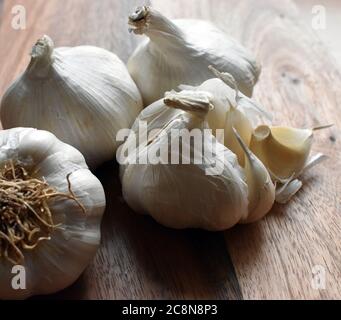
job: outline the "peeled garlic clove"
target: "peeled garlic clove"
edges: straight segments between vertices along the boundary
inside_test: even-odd
[[[10,259],[18,258],[13,246],[9,247],[3,233],[8,230],[5,215],[9,205],[2,202],[0,213],[1,223],[0,248],[0,299],[23,299],[33,295],[37,295],[53,293],[63,289],[72,284],[80,276],[95,254],[100,243],[100,223],[105,207],[105,197],[103,188],[100,182],[89,170],[81,153],[74,148],[62,142],[49,132],[28,128],[16,128],[0,131],[0,169],[1,199],[5,196],[4,192],[12,194],[12,200],[23,194],[24,190],[17,185],[18,192],[11,191],[8,187],[9,182],[16,186],[16,182],[3,175],[5,166],[11,163],[18,165],[16,174],[20,174],[19,167],[27,171],[24,180],[33,178],[45,183],[56,192],[67,194],[68,197],[56,197],[46,201],[51,214],[53,224],[59,226],[44,229],[44,225],[35,219],[31,211],[25,213],[30,220],[30,224],[45,232],[40,235],[47,238],[32,242],[35,237],[29,239],[29,233],[17,222],[11,222],[12,231],[25,237],[23,242],[15,241],[17,247],[23,255],[23,260],[15,262],[25,267],[26,281],[26,289],[15,290],[12,286],[12,279],[16,275],[12,273],[13,262],[6,258],[5,250]],[[26,223],[24,215],[17,214],[16,218],[23,219],[21,223]],[[34,207],[41,217],[43,213]],[[24,247],[31,242],[32,248]],[[23,196],[27,203],[32,203]],[[76,200],[71,199],[72,194]],[[44,215],[45,224],[47,220]]]
[[[261,69],[251,54],[243,47],[209,22],[200,20],[192,20],[182,19],[170,20],[149,6],[138,7],[129,18],[130,30],[137,34],[144,34],[148,37],[139,45],[128,61],[128,69],[140,90],[145,104],[147,105],[163,97],[164,92],[176,88],[179,84],[198,85],[212,77],[211,72],[207,69],[208,65],[213,65],[232,74],[236,80],[241,91],[248,96],[252,95],[253,87],[257,81]]]
[[[150,215],[157,221],[166,226],[174,228],[201,228],[209,230],[223,230],[231,227],[247,216],[248,202],[247,188],[243,171],[239,165],[236,156],[220,143],[216,141],[212,134],[207,135],[203,134],[208,127],[206,121],[207,113],[213,112],[210,93],[186,90],[178,93],[174,92],[166,93],[165,98],[150,106],[148,113],[142,110],[145,119],[150,114],[154,115],[154,121],[150,121],[154,130],[159,124],[159,129],[156,134],[141,140],[135,138],[134,130],[130,135],[127,140],[118,150],[118,157],[120,165],[123,197],[130,207],[137,212]],[[180,139],[185,129],[194,130],[199,135],[202,148],[199,148],[193,139]],[[145,156],[159,153],[163,155],[158,163],[151,163]],[[199,163],[195,162],[195,157],[188,157],[196,151],[202,156]],[[212,155],[203,153],[203,150],[213,150]],[[133,126],[137,132],[139,117]],[[180,141],[178,150],[172,147]],[[124,151],[130,151],[127,156],[123,157]],[[186,156],[185,150],[190,151]],[[175,159],[179,161],[174,163]]]
[[[275,176],[281,179],[285,179],[290,178],[293,174],[298,175],[304,167],[308,158],[311,148],[313,135],[313,131],[310,129],[299,129],[288,127],[282,127],[276,126],[270,127],[265,125],[261,125],[254,130],[250,144],[250,148],[254,153]]]
[[[115,151],[119,144],[114,138],[117,132],[122,128],[129,128],[142,108],[142,101],[139,91],[130,76],[124,64],[115,54],[100,48],[89,46],[54,48],[52,40],[48,36],[44,36],[33,46],[30,63],[26,70],[10,87],[6,92],[1,102],[1,121],[5,129],[21,126],[47,130],[53,133],[63,141],[72,145],[82,152],[91,167],[95,167],[105,161],[112,159]]]
[[[275,200],[275,186],[272,181],[269,173],[263,164],[250,150],[246,145],[237,132],[234,128],[233,131],[238,141],[243,149],[245,153],[245,167],[244,167],[248,189],[248,200],[249,198],[248,214],[247,218],[240,221],[243,223],[248,223],[256,221],[260,219],[268,213],[272,207]]]

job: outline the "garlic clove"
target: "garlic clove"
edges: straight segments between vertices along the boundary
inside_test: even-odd
[[[253,118],[256,116],[264,116],[269,118],[269,115],[259,106],[254,101],[240,93],[236,82],[232,75],[227,72],[221,72],[212,66],[208,66],[209,70],[216,76],[220,86],[217,83],[215,89],[213,89],[215,96],[214,103],[218,105],[223,102],[225,105],[225,114],[223,118],[218,112],[211,113],[217,118],[225,119],[225,123],[221,124],[218,119],[212,119],[208,118],[209,124],[214,123],[218,124],[220,128],[224,128],[224,142],[225,146],[237,155],[239,163],[243,166],[244,164],[244,152],[233,132],[233,128],[237,130],[243,141],[248,146],[250,142],[253,129]],[[208,87],[208,83],[205,83],[198,87],[203,88]],[[209,87],[213,87],[211,83]],[[212,80],[206,82],[212,82]]]
[[[274,175],[280,179],[288,179],[293,175],[297,176],[303,169],[307,160],[311,149],[313,134],[313,130],[309,129],[299,129],[288,127],[270,127],[266,125],[261,125],[254,130],[251,140],[250,148],[254,153]]]
[[[275,200],[275,186],[272,181],[269,173],[266,168],[260,160],[253,154],[239,135],[237,131],[234,128],[233,131],[240,145],[245,153],[245,164],[244,168],[248,187],[248,196],[249,202],[248,211],[248,215],[246,219],[241,220],[241,223],[248,223],[256,221],[260,219],[268,213],[272,207]]]
[[[234,134],[233,127],[238,133],[246,145],[250,145],[249,144],[251,140],[252,126],[249,120],[245,115],[243,111],[236,108],[232,108],[227,117],[225,127],[225,146],[230,150],[237,155],[238,160],[241,166],[244,166],[245,162],[245,153],[238,140]]]

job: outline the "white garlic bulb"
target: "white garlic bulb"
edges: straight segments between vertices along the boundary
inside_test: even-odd
[[[183,83],[196,86],[211,77],[211,72],[206,68],[210,65],[228,72],[236,79],[239,88],[246,96],[251,96],[253,87],[257,81],[260,72],[260,68],[251,54],[243,47],[209,22],[200,20],[182,19],[170,20],[157,11],[150,7],[145,6],[137,8],[129,18],[129,24],[132,31],[136,34],[144,34],[148,37],[139,45],[128,61],[128,70],[140,90],[145,104],[147,105],[163,97],[164,92],[173,89]]]
[[[5,129],[16,127],[31,127],[50,131],[63,141],[77,148],[84,155],[89,166],[95,167],[105,161],[112,159],[118,146],[115,136],[119,129],[130,127],[142,108],[142,100],[139,92],[122,61],[114,54],[103,49],[91,46],[63,47],[54,49],[53,42],[48,36],[44,36],[33,46],[31,62],[26,70],[10,87],[6,92],[1,103],[1,121]]]
[[[61,290],[73,283],[80,275],[93,257],[100,243],[100,223],[105,207],[105,197],[103,188],[100,182],[89,170],[81,153],[74,148],[62,142],[49,132],[28,128],[14,128],[0,132],[0,266],[0,299],[23,299],[33,295],[48,294]],[[17,275],[12,273],[13,264],[19,264],[26,269],[21,280],[19,289],[13,287],[13,278]]]
[[[133,126],[133,131],[124,144],[119,147],[117,157],[120,164],[123,197],[131,208],[140,213],[149,214],[160,223],[168,227],[179,228],[195,227],[210,230],[223,230],[233,226],[248,215],[248,190],[243,171],[239,165],[236,156],[211,135],[201,135],[203,150],[213,150],[212,155],[206,153],[191,140],[182,139],[178,150],[174,149],[172,143],[176,145],[183,129],[194,130],[201,134],[208,128],[206,118],[212,107],[210,94],[206,92],[194,91],[183,91],[178,93],[174,92],[167,92],[164,100],[159,100],[142,112],[147,118],[149,113],[154,115],[154,121],[148,122],[148,129],[149,135],[143,136],[139,130],[139,118]],[[157,155],[159,151],[161,155],[160,161],[154,162],[148,158],[146,162],[142,161],[147,155]],[[201,156],[198,163],[190,154],[194,154],[197,150]],[[174,162],[177,157],[179,161],[178,165]],[[189,152],[185,156],[185,149]],[[215,172],[218,167],[220,171]]]

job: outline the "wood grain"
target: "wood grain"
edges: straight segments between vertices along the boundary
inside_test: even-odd
[[[330,155],[330,160],[307,173],[304,178],[304,187],[288,206],[275,206],[270,215],[262,221],[253,225],[241,226],[226,232],[227,243],[244,298],[331,298],[340,297],[341,288],[340,229],[340,185],[338,178],[340,171],[340,113],[337,107],[341,97],[341,83],[340,70],[327,51],[307,26],[301,24],[296,7],[289,1],[274,2],[258,1],[256,6],[253,1],[229,1],[230,10],[227,17],[222,18],[226,11],[218,5],[199,12],[206,20],[215,17],[214,22],[231,33],[255,52],[263,67],[261,78],[255,92],[255,98],[275,114],[275,123],[306,127],[311,127],[318,123],[334,123],[335,127],[329,131],[317,133],[313,149]],[[312,268],[316,265],[322,265],[326,270],[326,290],[314,290],[311,285],[312,277]],[[181,3],[172,2],[172,7],[168,9],[174,14],[180,10]],[[188,17],[198,14],[187,10],[182,10],[182,14]]]
[[[320,151],[330,156],[328,160],[304,175],[304,186],[289,204],[275,206],[266,218],[255,224],[238,226],[224,233],[210,233],[196,230],[176,231],[161,227],[149,218],[135,215],[122,200],[116,167],[109,163],[100,168],[96,173],[105,186],[108,204],[102,227],[103,234],[102,245],[92,264],[74,285],[60,293],[49,297],[54,299],[73,298],[87,299],[148,298],[266,299],[341,298],[341,209],[340,202],[341,184],[339,177],[341,173],[340,137],[341,113],[338,106],[341,101],[341,70],[329,52],[308,26],[302,23],[296,6],[292,1],[250,0],[178,1],[152,1],[153,5],[171,17],[205,18],[212,21],[252,50],[263,66],[261,77],[255,91],[255,98],[274,114],[276,124],[310,127],[317,124],[335,123],[334,128],[316,133],[313,151]],[[128,34],[126,22],[128,13],[139,1],[101,1],[79,0],[75,1],[39,0],[15,1],[5,0],[2,7],[0,2],[0,96],[10,83],[27,66],[29,49],[37,38],[45,33],[50,35],[58,46],[85,44],[97,45],[116,52],[125,62],[140,38]],[[11,29],[11,7],[21,2],[27,10],[27,29],[19,31]],[[316,290],[312,288],[313,268],[320,264],[326,271],[326,286],[324,290]]]

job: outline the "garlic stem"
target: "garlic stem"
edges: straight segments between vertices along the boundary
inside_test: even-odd
[[[39,39],[33,47],[31,53],[31,60],[29,65],[26,71],[29,75],[41,78],[46,77],[48,73],[50,67],[53,61],[53,54],[54,44],[51,38],[45,35]]]
[[[179,27],[174,24],[171,20],[164,16],[160,13],[152,8],[148,6],[143,6],[135,9],[134,13],[132,13],[129,17],[128,23],[130,27],[129,31],[138,34],[144,34],[148,36],[150,40],[156,44],[154,48],[160,51],[166,55],[169,51],[169,50],[173,51],[174,49],[179,50],[187,50],[186,45],[185,37],[183,33]]]
[[[180,92],[171,91],[165,93],[164,103],[169,107],[180,109],[196,116],[200,118],[204,119],[207,113],[214,108],[210,101],[211,97],[212,98],[210,93],[202,91],[196,91],[184,90]]]

